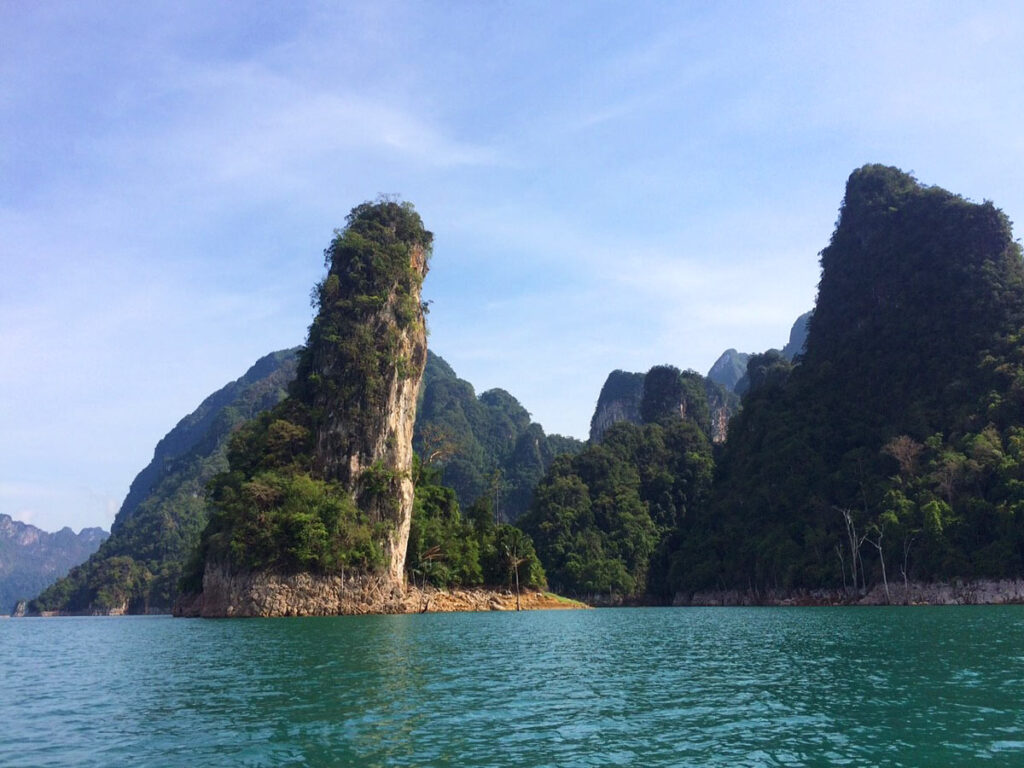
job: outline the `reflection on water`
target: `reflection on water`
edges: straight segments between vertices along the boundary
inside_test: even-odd
[[[1024,607],[1002,607],[838,609],[614,609],[591,611],[216,621],[139,618],[24,619],[0,622],[0,668],[4,669],[0,702],[0,766],[257,766],[744,765],[1024,765]]]

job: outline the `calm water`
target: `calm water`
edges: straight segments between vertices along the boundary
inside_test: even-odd
[[[221,621],[127,618],[0,620],[0,766],[17,766],[534,766],[760,766],[793,765],[1024,766],[1024,607],[833,609],[651,609]]]

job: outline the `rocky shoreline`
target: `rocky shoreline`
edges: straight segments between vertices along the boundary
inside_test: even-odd
[[[266,575],[233,575],[221,571],[210,575],[212,592],[180,598],[172,614],[181,617],[259,617],[507,611],[517,610],[515,591],[480,588],[443,589],[409,586],[402,592],[387,589],[384,581],[360,576]],[[909,582],[909,599],[902,583],[890,584],[888,600],[881,584],[862,594],[836,590],[798,590],[786,591],[718,590],[676,594],[671,605],[679,607],[718,607],[861,606],[910,605],[915,606],[1024,604],[1024,579],[960,580],[949,582]],[[535,590],[523,590],[518,601],[521,610],[558,610],[597,607],[639,607],[657,605],[649,602],[596,599],[590,604]],[[28,615],[22,602],[10,617],[115,616],[130,615],[126,610],[103,612],[46,612]]]
[[[211,618],[401,614],[441,612],[571,609],[586,608],[585,604],[565,599],[552,594],[530,590],[522,591],[517,602],[515,591],[478,588],[442,589],[410,586],[395,588],[389,577],[361,574],[323,576],[306,573],[293,574],[235,573],[219,568],[208,568],[204,576],[202,593],[181,598],[174,607],[174,616]]]
[[[908,582],[906,590],[902,582],[889,584],[888,596],[883,585],[875,585],[866,593],[841,590],[714,590],[689,593],[677,593],[672,602],[673,606],[868,606],[891,605],[981,605],[1024,604],[1024,579],[979,580],[956,580],[948,582]]]

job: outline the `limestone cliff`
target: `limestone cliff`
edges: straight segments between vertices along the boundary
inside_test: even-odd
[[[180,601],[175,607],[175,615],[183,617],[265,617],[452,612],[575,609],[587,608],[586,604],[532,589],[524,590],[517,596],[511,589],[463,588],[445,589],[411,586],[401,592],[382,588],[380,580],[367,575],[339,574],[333,575],[248,573],[240,574],[212,568],[207,575],[208,586],[203,595]]]
[[[385,555],[390,583],[401,584],[413,504],[412,443],[419,389],[427,357],[426,329],[419,287],[427,271],[427,252],[424,245],[416,242],[409,248],[407,269],[415,285],[389,285],[381,308],[358,320],[360,326],[351,329],[356,335],[369,331],[380,347],[373,365],[357,378],[352,389],[355,396],[346,401],[336,399],[334,387],[320,387],[312,402],[325,415],[315,428],[315,463],[324,477],[341,482],[373,522],[389,523]],[[357,362],[346,349],[324,344],[308,354],[299,372],[323,381],[352,381],[351,366]],[[412,318],[402,318],[405,311],[411,312]]]
[[[202,615],[268,615],[266,606],[278,606],[270,614],[346,612],[346,606],[365,604],[365,594],[376,594],[379,611],[404,591],[403,572],[413,504],[412,441],[419,388],[426,361],[426,328],[420,288],[426,273],[432,238],[411,205],[384,200],[356,207],[325,252],[328,274],[314,291],[318,309],[286,400],[239,431],[228,452],[229,469],[212,481],[213,514],[204,533],[200,559],[191,571],[192,589],[203,594],[186,600]],[[257,612],[243,585],[256,582],[284,589],[280,596],[264,596]],[[300,576],[317,584],[298,607],[289,604],[290,584]],[[315,608],[308,604],[308,595],[325,591],[333,596]]]
[[[642,399],[645,374],[615,370],[609,374],[601,390],[591,422],[589,438],[592,443],[598,443],[609,427],[618,422],[625,421],[636,424],[641,424],[640,405]]]
[[[690,371],[682,372],[672,366],[656,366],[647,373],[633,373],[616,370],[609,375],[601,391],[591,423],[590,443],[598,443],[613,424],[624,421],[638,425],[656,420],[670,412],[696,422],[711,442],[720,443],[725,442],[729,420],[739,409],[739,398],[719,383]],[[656,399],[665,401],[654,406],[646,416],[642,413],[646,389],[651,389],[653,383],[658,391]],[[650,378],[653,372],[656,378],[665,373],[665,386],[658,385]]]
[[[731,347],[719,357],[707,373],[707,378],[733,392],[737,383],[744,375],[750,354],[739,352]]]

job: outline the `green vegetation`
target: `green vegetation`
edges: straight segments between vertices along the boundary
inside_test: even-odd
[[[701,383],[689,372],[684,374],[666,365],[647,374],[641,410],[655,422],[639,426],[623,421],[608,428],[599,444],[592,444],[578,456],[558,458],[536,490],[530,511],[520,521],[524,530],[531,535],[554,590],[584,596],[608,595],[633,596],[662,592],[667,570],[676,566],[666,548],[679,524],[703,505],[711,483],[713,463],[707,434],[693,422],[707,420],[708,407]]]
[[[689,371],[658,365],[646,374],[612,373],[601,392],[588,446],[544,431],[509,393],[495,389],[478,396],[441,358],[409,355],[400,331],[421,332],[417,254],[428,256],[430,240],[411,207],[387,201],[359,206],[326,252],[330,273],[314,292],[318,310],[289,398],[279,404],[288,368],[214,396],[163,440],[151,465],[140,474],[101,552],[41,596],[34,608],[168,608],[187,553],[210,517],[188,586],[195,588],[206,558],[240,567],[329,572],[380,567],[395,485],[405,478],[382,461],[364,461],[350,478],[344,456],[367,455],[388,389],[426,365],[413,444],[424,464],[415,468],[416,499],[407,562],[411,580],[442,585],[545,583],[563,592],[663,599],[703,589],[780,590],[827,587],[858,591],[903,580],[1020,576],[1024,570],[1024,268],[1006,217],[989,203],[975,204],[887,167],[867,165],[850,176],[837,228],[823,253],[817,308],[797,321],[786,348],[748,356],[735,388],[745,394],[741,413],[734,393]],[[739,355],[724,373],[731,381],[739,371]],[[203,487],[209,485],[216,510],[210,515]]]
[[[467,518],[461,514],[456,495],[452,489],[441,485],[438,471],[417,463],[415,472],[416,484],[415,504],[406,561],[406,568],[410,582],[418,584],[428,583],[440,587],[470,587],[482,585],[515,587],[520,586],[540,589],[546,586],[545,574],[530,539],[523,531],[509,524],[496,524],[489,497],[482,497],[470,509]]]
[[[314,436],[316,444],[311,456],[317,474],[338,480],[351,488],[358,478],[349,476],[348,456],[373,454],[372,443],[381,430],[389,390],[395,378],[406,379],[422,371],[424,360],[409,358],[415,352],[404,340],[408,332],[424,333],[424,318],[419,296],[433,239],[411,204],[384,200],[355,207],[324,253],[328,274],[312,291],[317,312],[300,359],[297,376],[290,390],[290,417]]]
[[[670,591],[720,587],[782,588],[888,585],[892,580],[1019,575],[1024,571],[1024,464],[1021,460],[1021,329],[1024,269],[1006,217],[989,203],[974,204],[938,188],[923,187],[896,169],[870,165],[851,175],[837,230],[821,255],[822,278],[803,359],[794,367],[775,355],[755,356],[748,365],[750,384],[742,412],[731,424],[710,507],[684,524]]]
[[[210,396],[159,443],[153,460],[136,478],[114,523],[111,539],[93,558],[37,598],[33,606],[36,610],[105,611],[127,604],[130,611],[169,611],[178,594],[178,583],[209,519],[210,501],[206,486],[212,478],[228,468],[228,439],[243,423],[280,402],[296,372],[298,350],[287,350],[263,357],[242,378]],[[528,414],[512,397],[474,396],[472,385],[460,379],[442,358],[429,353],[415,431],[415,443],[422,454],[431,446],[436,453],[431,466],[448,475],[443,481],[454,486],[464,509],[483,493],[494,499],[489,481],[500,470],[499,504],[503,515],[513,518],[528,505],[535,484],[557,454],[578,452],[583,444],[571,438],[544,434],[540,425],[528,423]],[[265,433],[281,459],[283,422]],[[110,558],[127,558],[145,571],[102,564]],[[198,588],[198,560],[192,563],[190,588]],[[535,436],[539,457],[527,448],[531,445],[526,436]],[[40,583],[35,588],[18,592],[27,598],[46,585]],[[509,436],[500,430],[509,424],[515,425]],[[456,439],[438,439],[454,433]]]
[[[454,489],[461,506],[467,507],[482,496],[488,496],[497,509],[500,520],[515,521],[528,507],[535,487],[557,455],[578,453],[584,446],[579,440],[558,435],[546,435],[541,425],[531,422],[529,413],[512,395],[501,389],[488,390],[477,397],[471,384],[459,378],[443,359],[428,353],[413,443],[414,448],[426,464],[440,469],[442,483]]]
[[[383,543],[391,526],[390,499],[397,499],[398,474],[378,460],[352,471],[375,453],[374,443],[383,432],[388,393],[399,380],[421,371],[423,361],[409,360],[404,351],[415,354],[416,345],[405,343],[406,331],[424,333],[419,293],[432,239],[411,204],[384,200],[355,207],[325,253],[328,275],[313,291],[317,311],[287,399],[240,429],[229,443],[228,468],[210,483],[213,511],[183,586],[198,591],[204,563],[217,562],[239,570],[338,572],[351,568],[375,572],[387,563]]]
[[[815,312],[798,320],[786,349],[750,356],[736,391],[745,392],[742,411],[733,418],[711,482],[711,456],[691,439],[679,445],[654,430],[680,430],[683,415],[708,435],[707,414],[717,406],[702,400],[698,378],[661,365],[647,374],[639,401],[617,372],[618,400],[603,395],[593,422],[609,431],[577,458],[557,461],[537,489],[532,510],[524,520],[554,587],[578,593],[618,591],[663,598],[702,589],[779,590],[828,587],[859,591],[904,580],[1021,576],[1024,568],[1024,269],[1006,217],[989,203],[975,204],[937,188],[924,187],[897,169],[869,165],[850,176],[839,224],[822,257],[822,277]],[[634,408],[646,427],[608,426],[608,421],[630,418]],[[670,492],[652,495],[644,475],[652,472]]]

